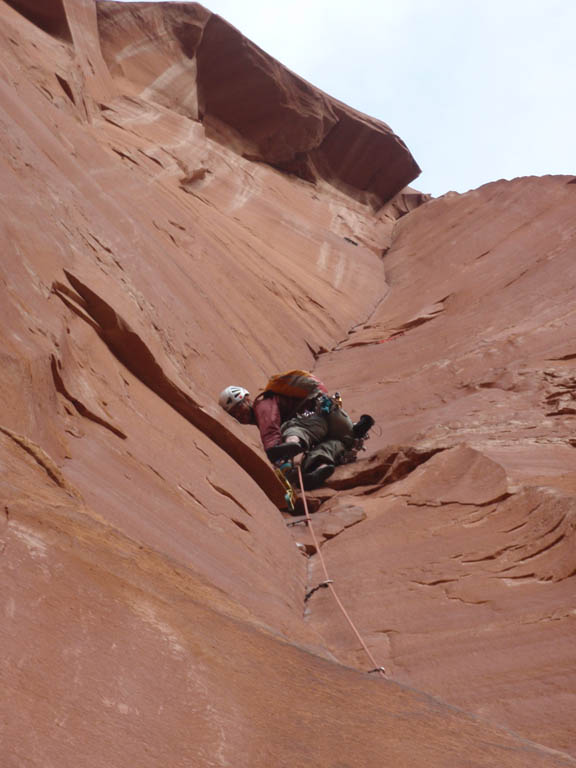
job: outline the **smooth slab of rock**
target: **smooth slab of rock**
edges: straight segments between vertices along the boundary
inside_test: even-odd
[[[149,768],[178,764],[208,768],[216,763],[243,768],[296,765],[311,761],[319,765],[380,767],[388,758],[407,768],[461,766],[463,753],[478,766],[513,768],[569,768],[575,762],[400,684],[343,666],[309,648],[286,642],[274,630],[251,622],[224,595],[166,557],[126,538],[101,522],[48,479],[40,481],[41,469],[30,462],[28,480],[37,475],[37,491],[44,490],[43,504],[13,501],[1,525],[3,618],[0,629],[3,653],[1,671],[5,706],[2,713],[4,765],[21,766],[20,754],[31,764],[103,768],[110,765]]]

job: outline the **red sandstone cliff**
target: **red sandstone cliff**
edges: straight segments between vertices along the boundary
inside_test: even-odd
[[[0,0],[2,55],[2,337],[0,451],[2,595],[2,752],[8,766],[327,766],[570,766],[576,745],[570,707],[574,696],[575,539],[574,406],[574,181],[570,176],[515,180],[428,202],[406,186],[419,171],[405,145],[387,126],[350,109],[288,72],[222,20],[197,4],[125,4],[78,0]],[[333,576],[371,649],[388,671],[388,681],[369,674],[353,636],[322,589],[304,603],[305,591],[320,580],[316,555],[303,557],[293,538],[310,546],[301,528],[288,529],[277,507],[283,499],[252,430],[240,426],[214,406],[219,389],[234,380],[256,392],[272,370],[312,366],[330,387],[340,389],[353,416],[370,409],[380,425],[365,461],[340,469],[328,488],[314,494],[324,502],[315,520]]]

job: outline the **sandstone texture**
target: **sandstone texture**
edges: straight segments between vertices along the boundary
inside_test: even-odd
[[[347,574],[341,599],[354,602],[365,632],[395,679],[407,680],[457,705],[499,721],[532,738],[575,752],[574,730],[570,724],[576,680],[573,670],[576,556],[575,386],[574,373],[576,319],[572,299],[576,288],[574,211],[576,186],[569,176],[497,182],[463,195],[451,194],[428,203],[397,223],[393,243],[384,260],[390,292],[371,317],[331,353],[322,357],[316,373],[326,380],[337,378],[353,410],[369,403],[381,431],[371,439],[372,457],[339,469],[329,483],[333,488],[354,488],[354,475],[366,488],[354,490],[354,504],[362,507],[369,521],[325,545],[333,570]],[[319,592],[313,613],[333,651],[353,664],[359,651],[335,628],[324,625],[333,608]],[[394,463],[408,465],[419,454],[427,461],[392,485],[385,479]]]
[[[2,208],[0,418],[1,744],[6,768],[170,766],[377,768],[390,764],[419,768],[574,766],[575,496],[574,260],[576,183],[569,176],[498,182],[466,194],[433,199],[407,186],[420,171],[407,148],[388,126],[339,103],[281,66],[222,19],[198,4],[109,3],[90,0],[0,0],[0,92]],[[338,388],[353,419],[368,411],[378,420],[359,462],[339,467],[327,486],[309,494],[317,545],[300,518],[286,515],[284,496],[252,428],[239,425],[215,405],[221,387],[237,382],[256,394],[272,372],[295,367],[313,369],[333,391]],[[386,677],[373,670],[332,599],[335,587]],[[319,554],[325,556],[334,587],[314,589],[323,580]]]

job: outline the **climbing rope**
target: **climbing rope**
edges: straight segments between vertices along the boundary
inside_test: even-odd
[[[369,671],[370,673],[377,672],[386,678],[386,672],[384,667],[378,665],[355,625],[349,615],[337,594],[335,589],[333,580],[329,576],[324,558],[321,551],[312,523],[311,517],[309,512],[304,487],[301,466],[298,464],[298,476],[302,498],[306,519],[324,574],[325,579],[319,585],[308,592],[306,596],[306,600],[318,589],[322,587],[329,588],[336,602],[373,666]]]

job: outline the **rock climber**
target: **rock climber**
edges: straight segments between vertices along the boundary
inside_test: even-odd
[[[277,467],[292,459],[295,465],[301,464],[304,489],[311,490],[318,487],[331,476],[344,453],[358,440],[364,438],[375,421],[365,413],[355,425],[346,412],[337,403],[338,397],[331,398],[322,384],[318,381],[314,390],[299,397],[290,396],[266,389],[252,401],[249,392],[243,387],[232,385],[222,391],[219,398],[219,405],[241,423],[255,425],[259,428],[262,444],[270,461]]]

